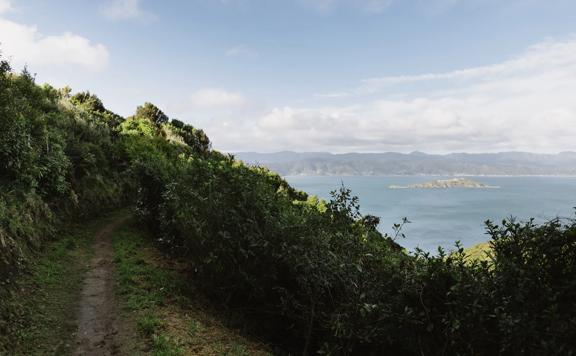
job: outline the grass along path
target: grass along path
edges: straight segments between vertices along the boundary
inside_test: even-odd
[[[86,262],[93,256],[91,242],[98,232],[117,218],[115,215],[92,220],[85,224],[69,225],[56,241],[47,243],[45,248],[31,259],[28,272],[19,280],[17,290],[8,301],[3,299],[2,303],[9,303],[15,312],[10,321],[9,332],[0,336],[0,355],[67,355],[72,353],[75,347],[75,340],[78,326],[77,321],[77,309],[84,278],[89,267]]]
[[[159,253],[153,245],[151,237],[131,220],[126,221],[126,212],[120,212],[82,224],[68,226],[56,241],[47,243],[45,248],[33,258],[28,271],[18,283],[18,290],[7,300],[1,301],[11,305],[15,313],[9,321],[8,332],[0,335],[0,355],[126,355],[270,355],[268,349],[262,344],[248,339],[235,330],[225,326],[226,316],[216,312],[190,290],[185,278],[184,266]]]
[[[113,234],[118,292],[123,317],[131,323],[136,330],[138,337],[123,344],[122,354],[147,354],[167,356],[178,355],[270,355],[268,349],[261,343],[250,340],[237,331],[225,326],[222,321],[226,319],[224,315],[215,311],[192,290],[187,282],[184,265],[161,254],[153,245],[153,238],[133,222],[124,225]]]

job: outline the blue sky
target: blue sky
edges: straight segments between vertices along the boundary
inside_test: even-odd
[[[216,148],[228,151],[276,151],[281,150],[346,152],[361,151],[491,152],[513,150],[552,152],[576,149],[576,35],[576,0],[199,0],[177,1],[134,0],[53,1],[0,0],[0,48],[18,70],[26,63],[39,79],[57,86],[69,85],[75,90],[89,90],[100,96],[108,107],[124,115],[130,115],[138,104],[151,100],[169,115],[206,129]]]

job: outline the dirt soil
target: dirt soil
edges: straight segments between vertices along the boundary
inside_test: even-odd
[[[111,236],[115,229],[125,222],[130,216],[122,216],[103,227],[98,233],[93,242],[93,255],[88,265],[88,269],[82,290],[78,310],[78,330],[76,338],[76,348],[73,355],[113,355],[118,354],[118,348],[115,342],[120,326],[119,313],[114,293],[114,254],[112,245]]]

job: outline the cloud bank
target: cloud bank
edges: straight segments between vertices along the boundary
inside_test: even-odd
[[[267,112],[256,114],[256,118],[223,118],[207,129],[218,148],[233,151],[254,150],[258,151],[299,150],[342,152],[399,151],[407,152],[417,150],[440,153],[457,151],[478,152],[490,152],[512,150],[551,152],[576,149],[576,36],[561,40],[550,40],[534,45],[518,56],[496,64],[447,72],[372,78],[361,81],[357,87],[322,98],[316,98],[318,105],[301,106],[293,105],[271,108]]]
[[[9,58],[14,67],[21,67],[26,64],[32,66],[35,70],[54,67],[71,66],[91,70],[100,70],[108,64],[109,58],[109,52],[103,44],[94,43],[85,37],[69,32],[56,35],[48,35],[43,33],[35,26],[22,24],[0,17],[0,49],[4,57]],[[12,8],[11,4],[6,0],[0,0],[0,16]]]
[[[1,15],[8,12],[13,9],[12,8],[11,3],[7,0],[0,0],[0,15]]]

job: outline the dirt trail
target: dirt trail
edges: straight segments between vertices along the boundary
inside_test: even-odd
[[[95,238],[93,244],[93,256],[89,262],[89,267],[80,297],[78,312],[78,330],[76,338],[76,349],[73,355],[112,355],[117,353],[114,341],[119,325],[117,306],[114,294],[114,255],[111,238],[112,232],[129,218],[129,216],[123,216],[116,219],[101,229]]]

